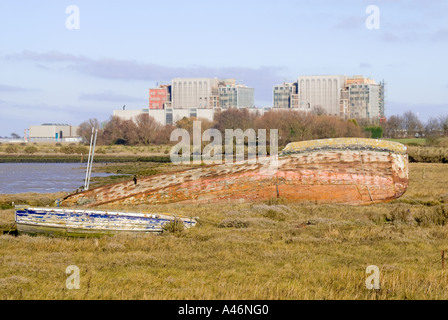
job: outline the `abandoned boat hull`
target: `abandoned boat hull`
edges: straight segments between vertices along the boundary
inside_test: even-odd
[[[63,205],[76,206],[94,206],[106,204],[134,204],[199,203],[248,202],[266,200],[279,197],[293,201],[309,201],[323,203],[367,204],[388,201],[398,198],[405,192],[408,184],[408,158],[405,145],[381,140],[350,138],[340,138],[290,143],[278,157],[259,158],[255,163],[248,161],[208,166],[172,173],[156,175],[140,179],[136,186],[132,181],[97,188],[70,196],[63,201]]]
[[[61,209],[37,208],[21,208],[16,210],[16,215],[15,219],[17,227],[18,233],[35,234],[60,235],[65,236],[97,236],[109,234],[124,233],[140,233],[161,232],[165,224],[175,220],[182,222],[185,228],[193,227],[196,223],[196,219],[159,214],[126,213],[101,211]]]

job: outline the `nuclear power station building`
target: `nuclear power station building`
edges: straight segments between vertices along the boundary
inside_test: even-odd
[[[162,125],[173,124],[185,117],[203,118],[212,121],[216,111],[233,108],[244,109],[261,114],[268,110],[291,110],[329,115],[346,119],[366,119],[374,121],[379,121],[384,118],[384,82],[377,83],[372,79],[361,76],[327,75],[298,76],[297,81],[282,83],[273,87],[273,107],[255,108],[254,89],[238,82],[234,79],[200,78],[175,78],[168,84],[160,85],[156,88],[149,89],[149,107],[141,110],[115,110],[113,114],[124,119],[135,119],[140,113],[147,113]]]
[[[384,117],[384,82],[377,83],[372,79],[356,76],[349,77],[340,75],[326,75],[322,76],[302,76],[298,78],[297,82],[289,83],[284,83],[280,85],[274,86],[273,95],[273,108],[293,109],[299,111],[318,112],[347,119],[351,118],[360,119],[378,120]]]

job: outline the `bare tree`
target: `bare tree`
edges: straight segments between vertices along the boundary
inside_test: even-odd
[[[352,121],[346,121],[335,117],[324,115],[318,116],[311,113],[288,110],[283,111],[271,111],[266,113],[257,120],[257,128],[272,129],[279,129],[279,145],[285,145],[290,142],[314,139],[341,137],[363,137],[364,135],[359,126],[355,125]]]
[[[314,105],[311,111],[313,114],[318,116],[327,115],[327,111],[320,105],[316,105],[315,107]]]
[[[136,124],[131,120],[124,120],[114,115],[104,128],[103,135],[104,142],[107,144],[118,144],[133,145],[138,143],[138,129]]]
[[[402,120],[403,118],[403,126],[406,132],[408,137],[412,137],[421,136],[424,130],[424,127],[422,123],[418,118],[416,114],[411,111],[408,111],[403,114]]]
[[[403,120],[401,116],[397,115],[393,115],[384,123],[382,123],[383,129],[383,133],[386,138],[400,138],[404,137],[405,134],[405,130],[403,126]]]
[[[100,127],[99,121],[95,118],[93,118],[81,123],[78,128],[77,130],[77,134],[81,137],[84,143],[86,143],[90,141],[91,133],[92,135],[92,128],[96,128],[96,129]]]
[[[424,127],[426,137],[430,136],[435,137],[440,137],[442,132],[440,123],[439,119],[431,117],[426,123]]]
[[[161,128],[161,129],[157,131],[155,136],[154,139],[154,143],[158,145],[167,144],[174,144],[174,142],[170,141],[170,138],[172,131],[176,129],[176,126],[170,125],[166,125],[162,127]]]
[[[136,119],[137,131],[139,144],[148,145],[154,143],[157,132],[163,127],[152,117],[147,114],[148,113],[144,113],[139,115]]]
[[[442,132],[443,136],[448,136],[448,117],[446,114],[445,116],[442,116],[439,118],[439,122],[440,128]]]
[[[257,115],[251,113],[246,109],[240,109],[232,108],[221,112],[215,113],[214,118],[215,124],[215,128],[217,129],[224,135],[226,129],[242,129],[243,131],[250,128],[254,128],[254,123]]]

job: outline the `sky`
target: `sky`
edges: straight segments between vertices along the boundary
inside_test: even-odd
[[[448,0],[319,0],[309,1],[287,0],[238,0],[214,1],[192,0],[148,1],[20,0],[14,1],[0,0],[0,136],[10,136],[12,132],[23,136],[24,129],[44,123],[67,123],[75,126],[93,117],[105,122],[112,116],[113,110],[148,108],[148,89],[177,77],[202,77],[233,78],[248,86],[255,88],[255,103],[257,107],[272,106],[272,86],[306,75],[361,75],[386,83],[385,111],[387,116],[413,111],[423,120],[448,114]],[[376,10],[368,10],[372,4]]]

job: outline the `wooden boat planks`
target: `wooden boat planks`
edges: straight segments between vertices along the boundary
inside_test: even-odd
[[[188,170],[161,174],[139,179],[137,186],[133,181],[124,182],[101,187],[70,196],[63,201],[62,205],[74,206],[81,205],[89,207],[106,204],[154,204],[177,203],[209,203],[261,201],[279,197],[292,201],[308,201],[324,203],[368,204],[393,200],[405,193],[408,183],[408,159],[406,147],[399,143],[382,140],[355,138],[338,138],[289,143],[277,158],[277,167],[273,168],[273,157],[258,158],[257,163],[251,163],[247,160],[235,163],[204,166]]]
[[[80,210],[64,209],[36,208],[17,208],[16,213],[15,222],[19,233],[37,234],[41,233],[53,235],[74,236],[97,236],[106,234],[123,233],[142,233],[161,232],[165,224],[175,221],[183,224],[186,229],[196,225],[196,218],[191,218],[164,214],[144,213],[129,213],[106,211]]]

